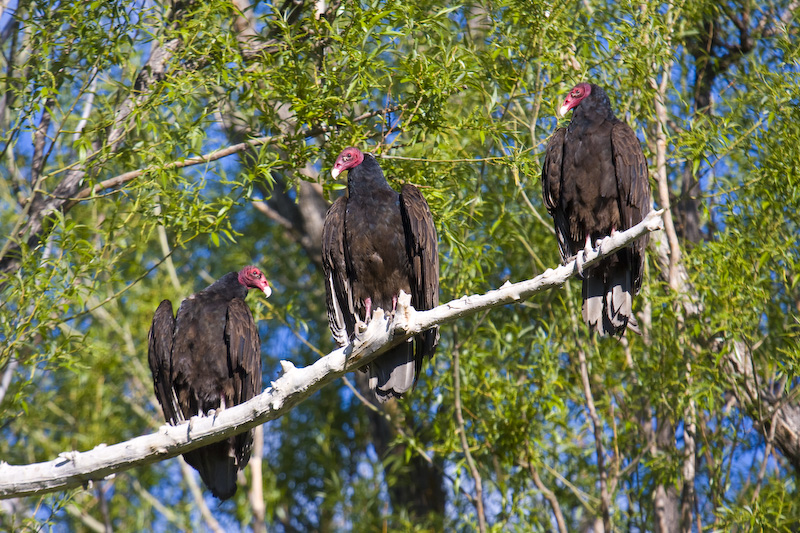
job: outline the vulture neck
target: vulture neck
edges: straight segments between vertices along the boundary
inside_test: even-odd
[[[205,289],[204,292],[208,294],[216,294],[223,295],[230,298],[239,298],[244,299],[249,289],[238,281],[238,272],[231,272],[226,274]]]
[[[381,168],[375,159],[371,154],[364,154],[364,159],[361,164],[349,170],[348,175],[348,191],[349,197],[372,197],[375,191],[381,189],[385,189],[392,190],[385,178]]]
[[[614,119],[614,114],[607,96],[599,87],[593,86],[591,94],[581,102],[579,106],[575,108],[570,126],[577,123],[587,126],[599,124],[605,121]]]

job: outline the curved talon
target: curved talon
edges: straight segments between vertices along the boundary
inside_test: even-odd
[[[584,277],[583,264],[588,260],[587,257],[588,253],[592,250],[591,241],[591,236],[587,234],[584,249],[576,255],[576,264],[578,275],[582,278]]]
[[[595,245],[599,254],[602,254],[602,244],[605,240],[605,238],[602,238],[597,240]],[[609,236],[613,237],[617,232],[616,228],[612,227],[611,231],[609,235]]]
[[[364,300],[365,310],[365,319],[364,323],[367,324],[370,322],[372,313],[372,305],[371,298],[369,297]]]

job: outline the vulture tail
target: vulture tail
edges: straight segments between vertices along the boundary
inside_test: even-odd
[[[590,330],[602,336],[622,336],[629,327],[633,332],[641,334],[632,310],[633,290],[631,279],[631,273],[628,269],[617,267],[605,272],[599,269],[589,273],[583,283],[582,291],[583,297],[583,317]]]
[[[408,342],[396,347],[379,357],[369,365],[369,385],[379,403],[384,403],[391,398],[399,398],[415,385],[415,371],[416,363],[414,355],[414,342]]]
[[[230,440],[223,440],[184,454],[185,461],[198,471],[203,482],[216,498],[226,500],[233,496],[237,488],[236,484],[238,469],[237,461],[231,449]]]

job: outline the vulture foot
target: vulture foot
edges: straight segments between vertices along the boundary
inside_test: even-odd
[[[364,301],[365,309],[365,323],[369,323],[371,319],[372,313],[372,305],[371,298],[367,297]]]
[[[599,254],[602,254],[602,244],[605,239],[606,238],[602,238],[597,240],[595,245]],[[609,236],[614,236],[617,232],[616,228],[612,227],[611,231]]]
[[[394,318],[396,313],[398,300],[398,296],[394,295],[392,298],[392,306],[391,311],[387,314],[387,318],[389,322],[392,322]]]
[[[584,249],[576,255],[576,265],[578,274],[582,279],[584,276],[583,265],[587,259],[588,253],[592,251],[591,240],[591,236],[587,235]]]

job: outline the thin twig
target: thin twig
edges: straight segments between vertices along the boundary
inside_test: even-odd
[[[215,161],[240,152],[254,148],[275,143],[285,139],[286,135],[280,135],[259,137],[216,150],[209,153],[172,162],[162,166],[155,165],[127,172],[101,182],[91,187],[86,188],[80,191],[73,197],[60,199],[68,201],[63,208],[66,212],[80,201],[92,197],[104,190],[118,187],[139,177],[149,172],[179,169]],[[327,132],[332,128],[325,126],[320,126],[300,132],[300,136],[307,138],[317,136]],[[352,122],[359,122],[375,116],[385,111],[377,110],[365,113],[354,118]],[[403,106],[392,106],[392,109]]]
[[[776,429],[778,425],[778,418],[780,411],[776,410],[773,415],[770,426],[770,431],[768,435],[764,452],[764,457],[759,469],[757,477],[756,484],[751,500],[751,505],[755,505],[758,500],[763,483],[769,458],[773,450]]]
[[[157,233],[163,256],[165,257],[164,263],[173,287],[176,291],[180,291],[182,287],[178,278],[177,274],[171,255],[172,255],[172,251],[169,245],[165,227],[160,223],[157,227]],[[156,198],[155,215],[157,216],[161,215],[161,206],[160,199]]]
[[[601,505],[601,513],[603,518],[604,532],[610,532],[610,499],[608,491],[608,483],[607,472],[605,466],[605,457],[602,439],[603,433],[603,427],[595,407],[588,374],[588,368],[585,353],[583,349],[578,349],[578,355],[583,389],[586,400],[586,404],[593,426],[596,449],[598,474],[600,479]]]
[[[104,528],[105,533],[112,533],[113,529],[111,522],[106,493],[106,486],[108,482],[104,480],[96,485],[97,500],[98,500],[100,511],[103,518]],[[109,482],[113,483],[113,479]]]
[[[513,163],[512,170],[512,174],[520,193],[529,209],[534,216],[551,234],[555,235],[554,225],[543,218],[539,212],[533,205],[521,184],[519,177],[519,169],[517,165]]]
[[[267,533],[266,522],[266,508],[264,500],[263,487],[263,474],[262,469],[263,459],[264,429],[264,425],[259,425],[254,429],[253,444],[249,465],[251,476],[250,490],[248,495],[253,516],[252,529],[254,533]]]
[[[366,398],[349,379],[346,375],[342,377],[344,383],[351,391],[358,400],[368,409],[372,411],[388,422],[401,438],[403,443],[408,445],[421,457],[454,486],[458,486],[459,492],[474,504],[474,496],[466,491],[463,484],[458,484],[453,476],[446,472],[441,465],[436,463],[419,445],[416,440],[411,438],[399,424],[387,413],[381,410]]]
[[[220,149],[210,152],[210,153],[172,162],[162,166],[154,165],[141,169],[130,171],[103,181],[93,186],[84,189],[68,200],[64,210],[68,210],[80,201],[95,195],[104,190],[118,187],[149,172],[178,169],[211,162],[245,150],[273,143],[283,139],[283,135],[277,136],[266,136],[253,139]]]
[[[103,523],[96,519],[73,503],[69,503],[64,508],[67,513],[82,522],[83,526],[96,533],[106,533],[106,529]]]
[[[132,484],[135,491],[140,497],[146,501],[169,522],[175,525],[179,529],[185,529],[185,524],[181,523],[179,515],[174,511],[165,505],[157,498],[151,494],[148,490],[144,488],[135,476],[131,476]]]
[[[296,229],[293,223],[288,219],[283,216],[265,202],[256,200],[251,202],[251,205],[258,211],[284,228],[291,231],[295,231]]]
[[[586,511],[593,513],[595,510],[592,506],[596,504],[597,500],[593,496],[579,488],[557,471],[544,462],[542,464],[547,471],[566,486],[573,494]]]
[[[390,159],[421,162],[432,163],[481,163],[491,161],[500,161],[509,159],[513,156],[498,156],[483,158],[444,159],[434,159],[418,157],[412,157],[384,154],[380,154],[376,156],[383,159]]]
[[[80,120],[75,128],[72,139],[73,144],[78,141],[87,123],[93,109],[93,105],[96,94],[97,82],[97,76],[99,72],[98,68],[95,65],[90,72],[89,78],[90,80],[88,88],[86,92],[87,98],[84,104]],[[80,93],[78,97],[79,99],[82,95]]]
[[[549,502],[551,507],[560,533],[566,533],[568,532],[562,511],[561,510],[558,500],[554,492],[546,487],[542,481],[533,463],[530,447],[528,445],[528,468],[535,485],[542,494]]]
[[[9,389],[11,381],[18,366],[18,359],[14,358],[10,358],[3,373],[2,379],[0,381],[0,404],[2,404],[3,400]]]
[[[481,475],[477,469],[468,445],[462,411],[460,396],[460,360],[459,351],[457,348],[453,353],[454,399],[454,407],[459,436],[461,441],[462,448],[470,471],[475,484],[475,493],[474,503],[478,517],[479,531],[485,533],[486,529],[486,523],[482,498],[483,494]]]
[[[209,528],[215,533],[225,533],[225,531],[220,525],[211,512],[205,502],[202,491],[196,481],[194,471],[181,455],[178,459],[183,477],[189,489],[195,503],[202,516]]]
[[[62,319],[62,323],[66,323],[76,318],[93,312],[98,308],[113,300],[117,299],[121,295],[131,288],[147,276],[169,258],[174,251],[174,248],[170,253],[170,255],[164,257],[138,277],[126,285],[121,289],[115,293],[98,302],[92,307],[82,310]]]

